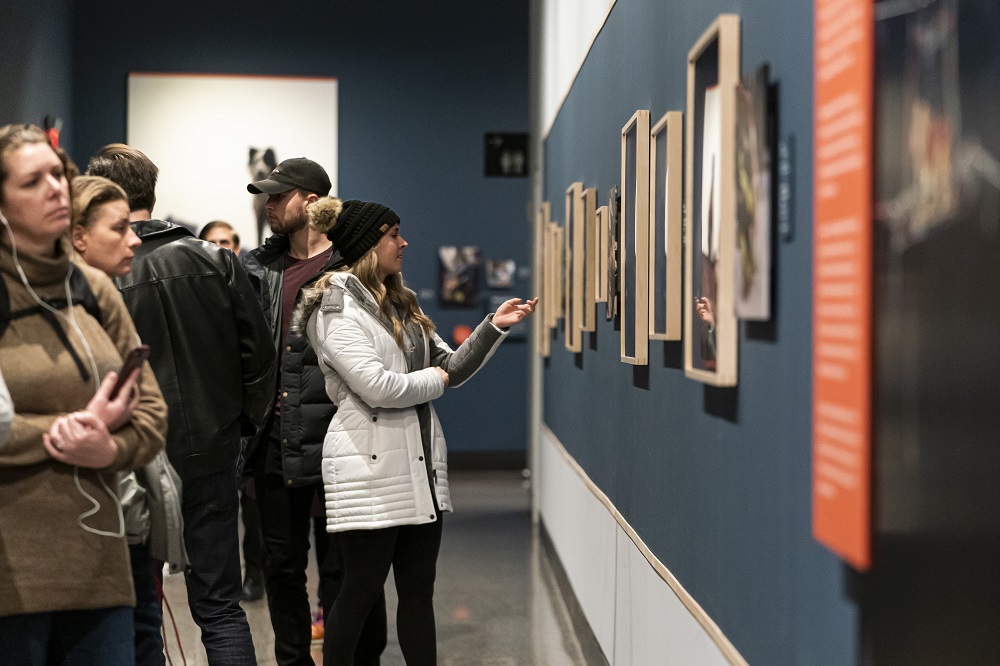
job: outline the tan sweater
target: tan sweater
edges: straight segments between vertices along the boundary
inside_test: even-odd
[[[76,487],[73,468],[49,458],[41,438],[57,417],[85,408],[95,390],[94,378],[86,380],[52,326],[37,314],[12,321],[0,339],[0,369],[8,385],[16,413],[7,445],[0,450],[0,616],[48,611],[104,608],[135,604],[126,539],[93,534],[82,529],[77,521],[94,506]],[[112,435],[119,450],[115,463],[107,470],[78,469],[79,483],[101,506],[97,514],[81,520],[94,529],[117,533],[120,523],[117,507],[100,480],[101,476],[112,491],[117,489],[115,470],[136,468],[148,462],[164,445],[167,409],[148,363],[142,375],[140,401],[130,423]],[[139,340],[122,298],[110,280],[101,271],[81,266],[99,305],[102,323],[90,316],[81,304],[74,307],[75,320],[85,336],[102,379],[107,372],[120,369],[122,358]],[[19,253],[19,261],[33,287],[41,298],[65,298],[64,281],[70,262],[64,249],[54,260]],[[15,270],[6,234],[0,234],[0,276],[6,283],[12,312],[35,305]],[[88,352],[75,331],[60,317],[60,325],[89,372]]]

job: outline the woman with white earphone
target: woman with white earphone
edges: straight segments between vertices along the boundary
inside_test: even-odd
[[[15,410],[8,441],[0,453],[0,650],[3,660],[19,664],[76,663],[134,664],[132,606],[135,602],[120,504],[114,491],[116,471],[145,465],[163,446],[167,410],[150,369],[128,379],[116,396],[112,396],[117,370],[138,337],[124,304],[109,277],[91,267],[71,265],[67,232],[70,222],[69,192],[63,164],[40,129],[26,124],[0,127],[0,364]]]

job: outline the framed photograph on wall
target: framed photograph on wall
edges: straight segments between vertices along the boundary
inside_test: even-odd
[[[581,205],[581,215],[582,223],[579,227],[579,235],[575,243],[576,249],[580,256],[586,257],[580,268],[580,276],[582,284],[582,315],[581,331],[594,332],[596,328],[596,312],[594,295],[596,290],[595,277],[598,261],[598,256],[596,238],[596,205],[597,193],[595,188],[588,188],[583,190],[578,199]]]
[[[682,260],[683,232],[683,112],[669,111],[652,128],[650,134],[650,195],[649,256],[649,339],[680,341],[682,330],[681,326],[683,286]]]
[[[648,357],[648,319],[649,299],[648,295],[649,183],[649,163],[650,115],[648,110],[637,110],[621,130],[621,213],[619,229],[620,264],[619,271],[619,287],[621,295],[621,361],[635,365],[646,365]]]
[[[768,66],[763,65],[744,77],[736,89],[736,218],[734,287],[736,316],[741,319],[763,321],[770,319],[771,263],[771,123],[769,95]]]
[[[271,234],[265,207],[267,195],[247,193],[246,183],[262,179],[282,160],[306,154],[325,168],[332,182],[332,194],[338,193],[338,82],[335,78],[196,74],[184,73],[129,72],[126,143],[144,152],[160,169],[156,190],[156,216],[191,228],[195,234],[210,220],[227,220],[239,234],[243,249],[254,249]],[[262,103],[262,100],[283,100],[281,105]],[[211,186],[206,187],[205,174],[211,174]]]
[[[540,298],[541,305],[534,318],[535,351],[544,358],[550,355],[551,332],[547,324],[549,295],[547,251],[548,222],[550,202],[543,202],[536,213],[535,226],[535,289]]]
[[[615,185],[610,190],[607,216],[606,271],[606,306],[605,315],[607,321],[611,321],[619,317],[620,292],[619,269],[620,261],[619,238],[619,224],[621,208],[621,199],[619,186]]]
[[[561,319],[565,317],[565,293],[563,275],[565,260],[565,254],[563,230],[557,223],[550,221],[549,225],[550,233],[550,273],[552,300],[552,308],[550,312],[550,328],[557,328]]]
[[[488,259],[485,263],[486,270],[485,273],[486,284],[489,289],[510,289],[513,285],[517,267],[515,261],[511,259]]]
[[[439,246],[439,272],[438,276],[439,296],[439,303],[442,307],[469,308],[478,307],[480,298],[481,253],[478,246],[449,246]]]
[[[583,190],[583,182],[574,182],[565,192],[565,222],[564,231],[565,253],[564,278],[566,290],[565,345],[570,352],[582,352],[583,299],[584,290],[583,273],[585,258],[582,241],[585,229],[584,225],[581,195]]]
[[[594,243],[596,258],[594,277],[594,303],[607,303],[608,281],[608,206],[604,205],[597,209],[596,213],[595,236]]]
[[[715,386],[733,386],[737,384],[738,325],[733,302],[736,206],[735,186],[736,158],[735,100],[740,68],[740,25],[738,16],[725,14],[719,16],[700,37],[689,52],[687,69],[686,168],[685,178],[686,222],[685,245],[684,352],[686,376]]]
[[[546,282],[546,291],[549,295],[548,304],[545,310],[546,325],[549,330],[555,329],[561,316],[562,297],[559,291],[560,283],[559,274],[561,270],[561,264],[562,248],[557,245],[558,235],[558,226],[547,217],[545,236],[546,260],[545,278]]]

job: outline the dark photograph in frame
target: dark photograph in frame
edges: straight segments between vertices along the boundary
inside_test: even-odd
[[[733,302],[736,209],[735,190],[735,101],[740,65],[740,24],[738,15],[723,14],[717,17],[688,53],[685,159],[685,236],[684,359],[686,376],[714,386],[735,386],[737,382],[738,324]]]
[[[622,129],[621,208],[619,230],[619,265],[621,361],[633,365],[646,365],[648,361],[648,297],[649,169],[650,114],[648,110],[637,110]]]
[[[465,308],[473,308],[479,306],[480,290],[481,254],[478,246],[439,246],[439,300],[442,307]]]
[[[619,316],[619,256],[618,237],[621,206],[621,198],[619,188],[616,184],[610,189],[606,216],[607,222],[606,251],[606,281],[605,286],[606,300],[605,319],[610,322]]]
[[[771,264],[771,195],[772,191],[770,117],[768,66],[763,65],[742,78],[736,90],[736,256],[734,268],[735,313],[739,319],[765,321],[770,320]]]

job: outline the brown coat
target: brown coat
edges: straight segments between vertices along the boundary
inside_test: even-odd
[[[108,470],[76,469],[49,458],[40,437],[57,417],[85,408],[95,390],[94,378],[85,379],[52,326],[36,314],[12,321],[0,339],[0,369],[9,387],[16,413],[7,445],[0,450],[0,616],[59,610],[84,610],[135,604],[126,537],[101,536],[84,530],[79,522],[101,531],[116,533],[120,530],[119,510],[105,488],[117,489],[116,470],[137,468],[152,459],[163,446],[166,427],[166,407],[152,371],[146,366],[141,378],[141,399],[128,425],[112,435],[119,450],[114,464]],[[101,311],[101,323],[79,305],[73,308],[74,317],[92,353],[101,378],[120,367],[124,354],[138,343],[138,337],[118,290],[101,271],[81,266]],[[70,263],[64,250],[54,260],[19,253],[19,262],[36,293],[43,298],[65,298],[64,280]],[[5,280],[12,312],[35,305],[14,267],[6,234],[0,234],[0,279]],[[76,331],[61,317],[62,328],[89,372],[89,356]],[[100,508],[93,516],[82,517],[91,511],[96,501]],[[77,487],[76,475],[82,488],[94,501],[89,500]]]

